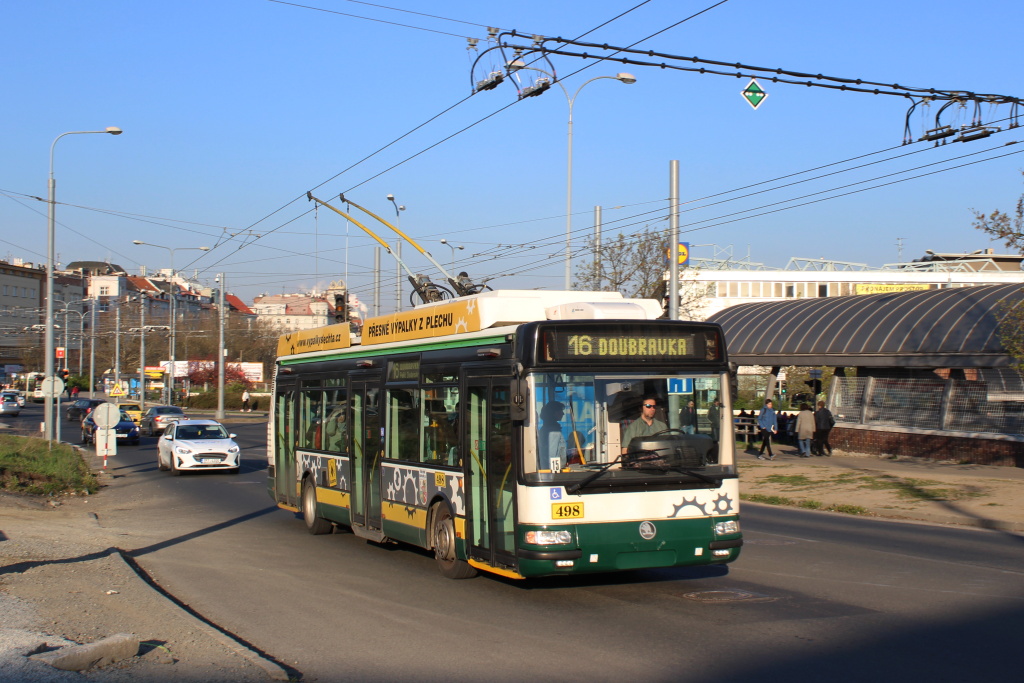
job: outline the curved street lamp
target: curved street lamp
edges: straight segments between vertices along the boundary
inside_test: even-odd
[[[65,135],[90,134],[103,134],[120,135],[123,131],[117,127],[110,126],[103,130],[93,131],[71,131],[60,134],[53,141],[50,148],[49,161],[48,196],[48,234],[46,285],[46,308],[44,324],[46,328],[44,347],[44,374],[48,381],[52,381],[54,369],[54,341],[53,330],[54,316],[53,299],[55,240],[55,198],[54,153],[56,143]],[[44,437],[51,442],[54,434],[54,420],[56,416],[54,408],[54,396],[44,396]]]
[[[519,58],[506,64],[511,74],[521,70],[528,70],[537,71],[546,75],[561,88],[567,99],[569,113],[568,120],[567,145],[567,178],[566,219],[565,268],[565,289],[569,290],[571,286],[571,269],[572,193],[573,145],[573,111],[576,98],[586,85],[597,80],[607,79],[616,80],[628,85],[636,83],[636,77],[623,71],[613,76],[599,76],[586,81],[571,96],[563,84],[550,73],[542,69],[527,65]]]
[[[463,250],[466,248],[462,245],[453,245],[444,238],[440,239],[440,243],[444,244],[450,248],[452,255],[452,259],[451,264],[453,274],[455,271],[455,250]]]

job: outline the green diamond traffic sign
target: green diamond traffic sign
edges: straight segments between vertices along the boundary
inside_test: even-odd
[[[768,97],[768,92],[764,91],[755,79],[751,80],[741,94],[755,111],[763,102]]]

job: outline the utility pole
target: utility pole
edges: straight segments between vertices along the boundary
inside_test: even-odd
[[[225,303],[226,277],[225,273],[220,273],[217,277],[220,286],[219,297],[219,331],[218,354],[218,404],[215,419],[220,420],[224,420],[225,384],[225,360],[226,350],[224,346],[225,330]]]
[[[146,409],[145,402],[146,368],[145,341],[145,316],[147,301],[147,296],[145,292],[141,292],[139,297],[140,307],[140,347],[139,396],[140,408],[144,413]]]

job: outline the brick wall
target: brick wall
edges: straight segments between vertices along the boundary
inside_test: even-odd
[[[1024,467],[1024,441],[1005,439],[984,438],[984,435],[951,435],[932,432],[908,432],[846,427],[838,425],[830,433],[830,442],[835,450],[880,455],[901,455],[986,465]]]

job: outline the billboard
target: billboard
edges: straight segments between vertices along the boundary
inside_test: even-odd
[[[927,284],[872,284],[862,283],[855,285],[855,294],[859,295],[868,294],[880,294],[900,292],[927,290],[933,287]]]
[[[226,367],[239,369],[249,382],[258,383],[264,382],[264,364],[259,362],[227,362]],[[192,361],[176,360],[174,364],[174,379],[187,378],[191,368],[216,369],[216,362],[212,360],[204,360]],[[172,366],[171,361],[161,361],[160,365],[166,374]],[[147,375],[151,367],[147,366]]]

